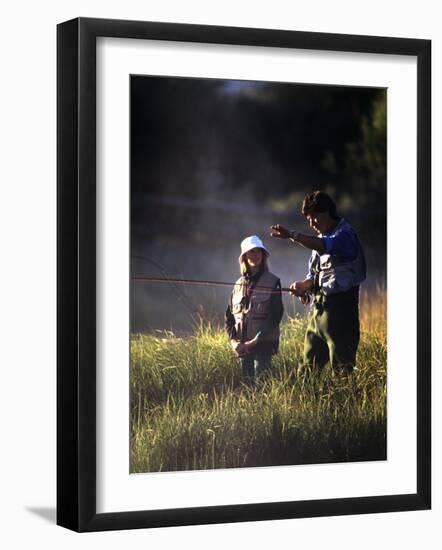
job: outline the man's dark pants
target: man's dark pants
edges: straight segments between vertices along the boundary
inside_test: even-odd
[[[357,348],[360,340],[359,311],[359,285],[347,291],[326,296],[319,292],[315,295],[312,315],[309,322],[305,337],[304,350],[304,363],[315,367],[321,370],[329,363],[335,371],[351,373],[355,365]]]

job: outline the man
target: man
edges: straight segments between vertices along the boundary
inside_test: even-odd
[[[355,232],[347,221],[337,216],[335,203],[328,194],[320,190],[305,196],[302,207],[302,212],[312,228],[318,235],[312,236],[289,230],[279,224],[271,226],[271,236],[290,240],[312,250],[307,276],[304,280],[295,282],[291,285],[292,293],[306,303],[313,297],[313,311],[306,331],[304,347],[304,363],[322,369],[329,363],[336,372],[351,373],[355,365],[356,355],[360,337],[359,318],[359,285],[366,279],[366,265],[363,249]]]

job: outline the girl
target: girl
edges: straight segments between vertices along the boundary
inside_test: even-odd
[[[270,369],[272,355],[277,354],[279,342],[279,326],[283,313],[283,307],[281,295],[281,286],[279,278],[269,272],[267,261],[269,253],[258,236],[250,236],[242,241],[239,259],[241,277],[236,281],[225,316],[225,326],[230,339],[232,347],[241,364],[243,377],[246,383],[253,384],[256,376],[263,374]]]

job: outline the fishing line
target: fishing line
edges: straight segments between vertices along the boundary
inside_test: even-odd
[[[158,279],[164,282],[169,283],[175,291],[179,301],[188,310],[193,320],[195,315],[199,315],[199,311],[197,306],[193,303],[187,295],[182,289],[182,287],[177,286],[176,282],[182,279],[174,279],[169,277],[165,269],[161,264],[154,260],[148,257],[144,256],[137,255],[133,255],[132,258],[134,259],[146,261],[153,265],[162,273],[163,277],[162,279]],[[137,280],[137,277],[131,277],[132,280]]]

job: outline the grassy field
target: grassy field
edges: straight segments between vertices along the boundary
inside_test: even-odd
[[[242,383],[239,367],[223,330],[205,323],[196,329],[192,337],[178,338],[168,332],[155,335],[131,335],[131,472],[171,471],[351,461],[378,460],[386,458],[386,292],[379,289],[369,295],[361,294],[361,342],[359,347],[357,367],[350,378],[341,377],[326,369],[321,375],[300,369],[306,320],[300,318],[290,319],[283,324],[280,349],[272,364],[272,375],[256,389],[250,389]]]

